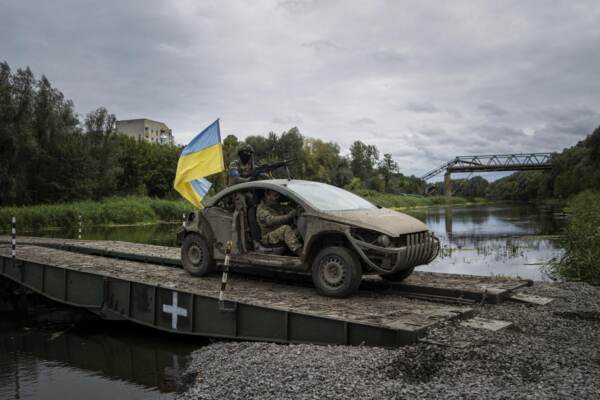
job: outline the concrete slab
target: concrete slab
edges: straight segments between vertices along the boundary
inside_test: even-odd
[[[515,301],[520,302],[537,305],[546,305],[555,300],[552,298],[540,296],[528,294],[515,292],[510,294],[509,299]]]
[[[510,322],[498,320],[487,319],[479,317],[475,317],[470,319],[463,321],[459,324],[462,326],[468,327],[476,329],[481,329],[493,331],[499,331],[513,324]]]

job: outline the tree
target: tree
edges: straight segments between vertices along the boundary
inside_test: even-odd
[[[397,163],[393,159],[391,154],[385,153],[383,158],[379,164],[379,170],[383,178],[384,184],[384,191],[389,193],[389,184],[391,179],[394,175],[399,173],[399,167]]]
[[[87,134],[107,137],[114,133],[116,128],[116,118],[114,114],[110,114],[105,107],[100,107],[92,111],[87,114],[84,123],[85,131]]]
[[[367,145],[360,141],[355,141],[350,148],[350,163],[353,175],[360,177],[363,181],[367,180],[370,176],[376,163],[379,158],[379,153],[377,149],[374,145]]]

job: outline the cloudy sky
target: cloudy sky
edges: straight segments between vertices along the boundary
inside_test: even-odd
[[[0,57],[14,68],[30,66],[36,75],[44,74],[74,102],[79,115],[104,105],[120,119],[144,117],[163,121],[172,128],[178,143],[187,143],[194,134],[219,117],[224,134],[248,135],[283,131],[297,125],[304,135],[337,142],[345,152],[354,139],[377,145],[382,152],[392,153],[405,173],[420,174],[458,155],[559,150],[575,143],[600,124],[600,3],[596,1],[350,1],[346,0],[170,1],[0,0]]]

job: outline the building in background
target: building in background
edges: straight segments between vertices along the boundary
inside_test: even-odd
[[[174,144],[174,141],[171,129],[164,123],[147,119],[133,119],[129,120],[124,120],[116,121],[116,132],[122,134],[138,139],[160,144]]]

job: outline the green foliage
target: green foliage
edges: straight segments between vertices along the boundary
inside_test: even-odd
[[[350,164],[353,175],[360,177],[362,181],[368,184],[373,175],[372,172],[379,158],[379,150],[373,145],[368,145],[360,141],[355,141],[350,147]]]
[[[463,204],[471,202],[484,202],[485,200],[481,198],[468,200],[462,197],[430,196],[408,195],[400,195],[385,193],[364,189],[362,190],[352,190],[356,193],[374,203],[383,207],[400,209],[416,207],[422,207],[442,205],[454,205]]]
[[[585,139],[553,156],[552,163],[552,169],[548,172],[535,171],[519,172],[498,180],[490,184],[486,196],[492,199],[503,200],[532,201],[551,198],[556,198],[564,201],[573,195],[585,190],[600,190],[600,127]]]
[[[569,215],[569,221],[558,242],[565,251],[562,257],[550,266],[551,275],[564,278],[570,281],[581,281],[600,286],[600,192],[585,191],[577,195],[568,202],[567,211]]]
[[[59,203],[48,205],[41,205],[21,207],[6,207],[0,208],[0,227],[8,229],[12,217],[16,216],[18,230],[27,230],[54,227],[77,227],[79,214],[85,225],[127,224],[142,223],[153,223],[161,221],[180,221],[183,214],[188,213],[192,207],[185,200],[163,200],[144,197],[129,196],[120,198],[116,197],[110,198],[100,201],[85,201],[69,203]]]
[[[383,158],[379,164],[379,170],[383,178],[384,184],[384,191],[389,193],[390,185],[390,181],[394,175],[399,173],[400,171],[398,164],[394,161],[391,154],[384,154]]]
[[[93,199],[97,200],[109,196],[134,194],[161,197],[174,195],[173,184],[180,147],[154,144],[115,134],[115,117],[102,107],[86,115],[82,130],[71,101],[65,99],[62,93],[53,87],[45,77],[37,81],[29,69],[19,70],[13,73],[7,63],[0,63],[0,206],[15,205],[25,205]]]

